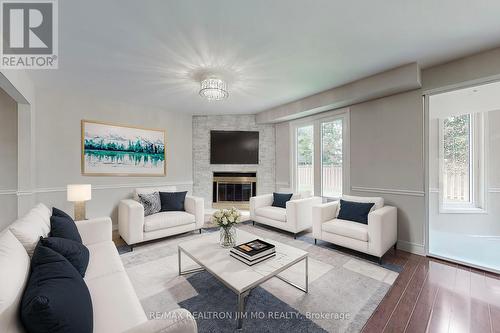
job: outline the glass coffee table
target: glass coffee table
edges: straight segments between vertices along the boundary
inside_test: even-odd
[[[237,327],[241,329],[245,303],[245,299],[251,290],[266,281],[274,277],[278,278],[291,285],[307,293],[308,291],[308,253],[300,249],[252,234],[239,229],[237,231],[237,244],[241,244],[256,239],[260,239],[275,245],[276,252],[276,256],[251,266],[249,266],[230,256],[229,249],[222,248],[219,244],[219,232],[213,232],[189,241],[178,244],[178,253],[179,275],[183,275],[206,270],[220,281],[237,295],[238,299],[237,320]],[[282,277],[279,274],[292,266],[303,262],[305,266],[304,281],[304,285],[302,286]],[[182,270],[182,255],[184,254],[201,267],[188,270]]]

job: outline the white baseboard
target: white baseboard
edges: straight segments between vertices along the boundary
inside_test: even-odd
[[[401,250],[422,256],[426,256],[426,253],[424,245],[401,240],[398,240],[397,244],[397,248]]]

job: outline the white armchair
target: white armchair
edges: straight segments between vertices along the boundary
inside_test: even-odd
[[[316,241],[318,239],[378,257],[380,263],[382,257],[392,246],[396,246],[397,240],[397,211],[396,207],[388,206],[384,206],[384,199],[379,197],[367,197],[343,196],[342,200],[358,202],[371,202],[375,204],[368,215],[368,225],[361,223],[338,219],[339,205],[338,201],[315,206],[312,208],[313,230],[313,236]]]
[[[144,207],[138,200],[138,194],[151,193],[156,191],[167,192],[172,192],[176,190],[176,187],[168,186],[170,187],[152,188],[138,188],[135,190],[134,199],[130,199],[122,200],[119,205],[118,216],[118,227],[120,236],[124,239],[127,244],[131,245],[146,241],[197,230],[201,231],[204,221],[204,202],[202,198],[187,195],[185,199],[184,206],[185,211],[175,211],[161,212],[148,216],[144,216]]]
[[[322,203],[321,197],[312,197],[299,193],[293,195],[291,200],[286,203],[286,209],[272,206],[273,200],[273,194],[268,194],[252,197],[250,200],[250,218],[253,222],[264,224],[293,233],[295,238],[296,234],[312,227],[312,220],[311,215],[313,206]]]

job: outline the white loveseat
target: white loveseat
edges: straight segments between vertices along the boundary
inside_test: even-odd
[[[157,239],[196,230],[201,231],[204,221],[204,203],[203,198],[186,195],[185,202],[184,211],[175,211],[161,212],[148,216],[144,216],[144,207],[139,201],[138,194],[146,194],[156,192],[175,192],[177,187],[171,186],[151,188],[136,188],[133,199],[122,200],[119,205],[118,218],[118,229],[120,235],[128,245],[132,245],[146,241]]]
[[[100,218],[76,222],[82,241],[90,251],[90,259],[84,280],[89,290],[92,299],[94,327],[94,333],[133,332],[162,332],[166,333],[197,332],[196,322],[188,311],[184,309],[173,310],[170,316],[164,316],[165,320],[148,320],[122,264],[121,260],[112,239],[112,226],[110,218]],[[26,215],[15,222],[9,227],[0,232],[0,332],[11,333],[25,332],[20,321],[20,303],[30,272],[30,258],[25,247],[27,243],[37,241],[40,236],[46,237],[50,229],[50,209],[40,204]]]
[[[267,225],[293,233],[295,238],[297,233],[304,231],[312,226],[312,207],[322,202],[321,197],[312,197],[308,194],[304,193],[295,193],[292,197],[286,204],[286,209],[272,206],[273,200],[273,194],[268,194],[256,196],[250,199],[250,219],[255,222]]]
[[[342,199],[348,201],[366,203],[375,203],[368,215],[368,224],[354,222],[337,218],[340,210],[340,202],[336,201],[312,207],[313,231],[314,242],[318,239],[378,257],[381,263],[381,258],[391,247],[396,245],[397,239],[397,208],[390,206],[384,206],[384,199],[380,197],[366,197],[350,196],[344,195]]]

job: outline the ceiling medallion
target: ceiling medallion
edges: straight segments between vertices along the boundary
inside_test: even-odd
[[[224,100],[228,98],[229,94],[226,81],[215,77],[207,77],[200,82],[200,89],[199,94],[203,97],[210,101],[217,101]]]

